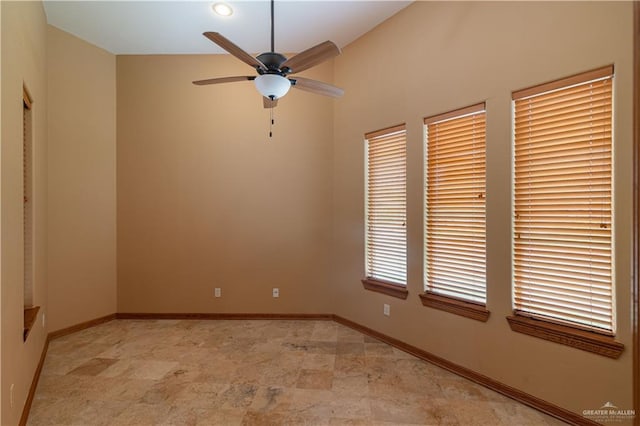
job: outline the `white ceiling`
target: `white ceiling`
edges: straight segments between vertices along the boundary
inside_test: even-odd
[[[223,53],[225,52],[201,34],[206,31],[219,32],[249,53],[255,54],[270,51],[270,0],[230,0],[225,2],[235,10],[231,17],[220,17],[211,11],[211,5],[220,0],[202,1],[69,1],[45,0],[44,5],[48,23],[115,54],[190,54]],[[275,0],[275,50],[279,52],[299,52],[326,40],[332,40],[340,49],[408,5],[411,1],[390,0],[386,1],[354,0],[325,1],[309,0],[285,1]]]

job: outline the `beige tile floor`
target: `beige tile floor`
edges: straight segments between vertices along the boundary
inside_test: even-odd
[[[413,424],[440,425],[553,425],[561,422],[346,327],[330,321],[232,320],[228,321],[172,320],[117,320],[51,341],[28,421],[30,425],[278,425],[390,425]]]

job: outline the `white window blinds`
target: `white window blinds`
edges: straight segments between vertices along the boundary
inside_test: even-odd
[[[425,159],[425,275],[424,279],[427,291],[484,305],[486,301],[485,210],[485,105],[483,103],[463,109],[425,119],[426,134]]]
[[[613,310],[611,228],[612,88],[613,66],[514,93],[515,123],[515,160],[513,257],[514,289],[513,300],[516,313],[551,319],[607,333],[614,332]]]
[[[365,134],[366,144],[366,271],[367,278],[397,284],[406,285],[406,127],[402,125],[371,133]]]

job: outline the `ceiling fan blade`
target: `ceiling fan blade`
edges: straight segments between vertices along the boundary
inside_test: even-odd
[[[230,77],[214,78],[194,81],[193,80],[193,84],[198,85],[206,85],[224,83],[240,81],[248,81],[253,80],[257,77],[253,76],[233,76],[235,77]]]
[[[203,35],[232,55],[256,69],[261,69],[266,71],[267,67],[260,61],[220,34],[216,32],[205,32]]]
[[[278,99],[271,100],[270,98],[264,97],[263,98],[263,104],[264,108],[268,109],[270,108],[274,108],[277,106],[278,100]]]
[[[289,79],[292,83],[292,86],[301,90],[306,91],[313,93],[337,98],[344,94],[344,90],[330,84],[310,79],[299,77],[293,77]]]
[[[297,54],[283,63],[280,68],[282,69],[287,68],[293,73],[297,73],[310,68],[340,54],[340,50],[332,41],[326,41]]]

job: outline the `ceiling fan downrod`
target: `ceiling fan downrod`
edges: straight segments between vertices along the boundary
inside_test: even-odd
[[[271,0],[271,53],[275,52],[274,33],[274,0]]]
[[[271,31],[270,30],[271,51],[263,53],[257,56],[257,58],[266,68],[264,69],[259,66],[254,66],[259,75],[267,74],[276,74],[281,76],[285,76],[291,71],[288,69],[281,70],[281,66],[287,59],[285,56],[275,51],[275,0],[270,0]]]

